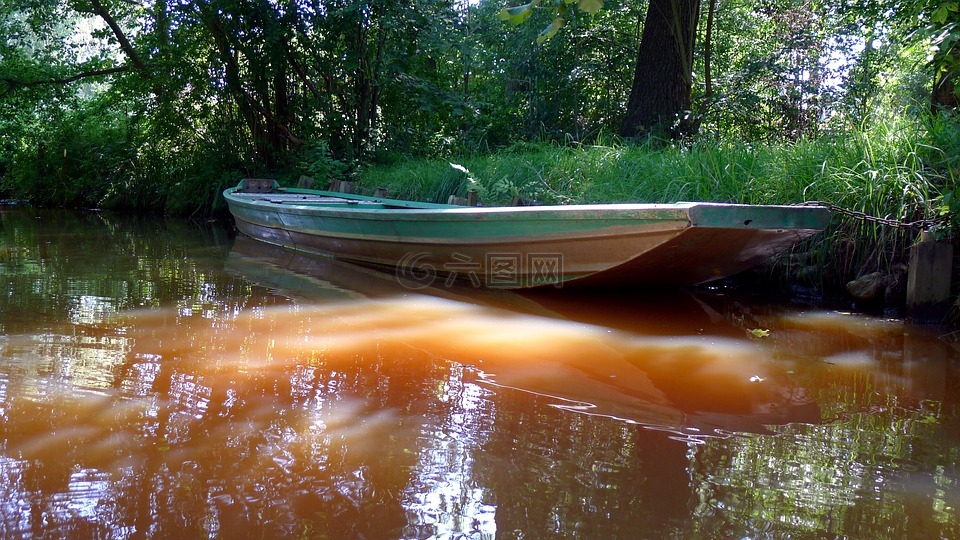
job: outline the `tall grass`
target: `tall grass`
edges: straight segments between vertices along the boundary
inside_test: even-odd
[[[544,204],[608,202],[652,202],[705,201],[756,204],[793,204],[819,200],[862,214],[907,222],[937,217],[944,201],[943,194],[954,190],[960,152],[960,133],[956,120],[920,128],[916,126],[880,126],[868,132],[841,133],[792,143],[772,144],[702,140],[687,144],[617,144],[573,147],[547,144],[525,145],[490,156],[434,161],[413,161],[365,170],[360,181],[364,187],[387,187],[398,197],[445,202],[448,194],[464,195],[467,189],[478,189],[484,205],[506,205],[517,195]],[[817,286],[828,288],[872,271],[888,271],[903,260],[918,231],[887,226],[838,213],[826,232],[800,247],[807,265],[819,268],[812,278]]]

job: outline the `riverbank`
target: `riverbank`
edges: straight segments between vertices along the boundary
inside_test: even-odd
[[[930,231],[941,242],[954,243],[960,200],[956,183],[960,168],[960,122],[943,118],[926,124],[882,126],[867,132],[843,132],[808,140],[774,143],[721,141],[705,137],[686,142],[652,141],[642,144],[618,140],[585,144],[518,143],[493,153],[431,159],[380,155],[364,165],[326,167],[327,171],[342,171],[340,178],[355,183],[360,193],[372,194],[378,188],[388,189],[394,198],[443,202],[451,195],[465,197],[472,189],[484,205],[638,202],[712,201],[748,204],[798,204],[819,201],[837,209],[827,230],[759,269],[750,279],[768,287],[815,291],[824,297],[882,309],[899,309],[904,301],[903,286],[910,249],[923,229]],[[181,178],[127,175],[72,178],[26,162],[10,168],[0,183],[0,196],[43,206],[103,208],[123,212],[168,214],[198,218],[228,216],[220,192],[245,176],[276,178],[282,185],[293,186],[307,173],[317,173],[293,162],[277,170],[238,170],[227,165]],[[847,285],[866,276],[874,281],[853,296]],[[317,176],[314,185],[322,188],[330,179]]]

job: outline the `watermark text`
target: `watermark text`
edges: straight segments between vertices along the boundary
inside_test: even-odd
[[[469,284],[474,287],[503,288],[507,289],[553,285],[560,288],[563,282],[563,256],[559,253],[535,253],[489,252],[480,257],[457,252],[442,255],[424,251],[407,253],[398,263],[395,274],[398,282],[409,289],[420,289],[435,286],[453,287],[456,283]]]

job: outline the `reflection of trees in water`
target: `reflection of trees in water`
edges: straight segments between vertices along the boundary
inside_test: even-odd
[[[508,390],[497,397],[467,369],[422,357],[365,359],[325,365],[322,360],[298,358],[246,372],[222,372],[208,366],[222,349],[214,340],[203,344],[209,355],[150,354],[152,339],[164,340],[164,321],[153,320],[148,330],[129,329],[136,344],[127,364],[115,370],[117,391],[97,398],[69,392],[42,401],[15,404],[2,435],[24,459],[17,464],[28,481],[8,484],[5,500],[32,501],[33,509],[7,512],[9,531],[30,527],[48,535],[130,530],[186,534],[377,537],[398,535],[401,530],[419,536],[445,531],[512,530],[551,530],[561,534],[649,528],[662,521],[664,509],[681,521],[686,512],[685,446],[661,434],[611,420],[598,421],[555,408],[548,399]],[[204,324],[227,331],[228,322],[171,315],[178,329],[197,333]],[[669,497],[657,489],[666,483],[677,488]],[[417,499],[433,490],[440,499]]]
[[[249,294],[249,285],[239,279],[212,275],[211,268],[229,247],[225,228],[216,224],[113,216],[105,213],[17,208],[0,212],[0,275],[4,278],[7,294],[0,295],[1,330],[10,333],[34,330],[36,324],[60,325],[70,321],[66,314],[84,309],[82,298],[107,299],[114,312],[143,307],[156,307],[171,302],[196,300],[195,305],[201,305],[204,288],[216,287],[221,302]]]
[[[272,358],[263,338],[278,330],[256,316],[277,305],[292,306],[295,302],[222,272],[224,250],[211,230],[146,221],[118,226],[96,215],[3,213],[0,264],[11,293],[0,299],[0,470],[0,534],[38,536],[188,536],[421,537],[457,533],[613,537],[816,535],[823,533],[869,537],[959,536],[957,368],[952,356],[891,326],[777,320],[776,314],[740,309],[743,327],[770,329],[761,346],[796,371],[790,381],[816,398],[825,424],[791,424],[773,429],[774,435],[678,441],[669,433],[579,411],[555,397],[489,384],[478,371],[490,364],[462,365],[417,349],[358,349],[356,354],[332,358],[315,349]],[[111,316],[141,306],[165,308],[134,313],[135,325]],[[582,369],[576,381],[590,382],[595,373]],[[687,325],[696,331],[707,324],[699,319]]]
[[[669,433],[649,430],[638,425],[566,412],[555,407],[551,400],[508,390],[499,397],[495,428],[478,456],[487,484],[491,485],[496,497],[498,532],[505,538],[519,538],[524,531],[544,531],[561,538],[574,537],[667,537],[671,529],[685,528],[689,509],[686,444],[672,439]]]
[[[632,537],[639,533],[657,536],[685,526],[689,503],[686,445],[670,438],[670,433],[650,431],[638,425],[576,414],[558,408],[556,399],[499,387],[492,391],[468,371],[454,370],[445,385],[441,400],[434,402],[436,415],[423,428],[441,433],[425,435],[419,443],[420,455],[405,496],[407,509],[416,511],[406,537],[478,533],[504,538],[546,535],[561,537]]]
[[[948,434],[940,424],[941,412],[939,402],[902,400],[888,395],[886,403],[863,408],[859,405],[874,399],[840,387],[833,399],[850,401],[835,406],[848,412],[836,421],[819,425],[797,424],[775,428],[779,435],[768,437],[740,436],[722,440],[709,440],[692,455],[693,484],[698,498],[699,533],[706,537],[758,537],[772,530],[799,537],[823,534],[854,537],[888,538],[931,537],[955,538],[960,534],[960,487],[957,482],[960,447],[957,432]],[[955,420],[957,411],[945,415]],[[868,383],[865,392],[873,393]]]
[[[762,537],[775,532],[802,537],[826,535],[879,538],[936,537],[960,537],[960,494],[958,460],[960,453],[957,394],[951,391],[960,371],[947,346],[925,329],[906,327],[900,322],[829,313],[784,314],[781,309],[765,313],[754,308],[752,324],[772,330],[766,343],[782,361],[794,366],[798,384],[809,390],[821,408],[824,423],[774,426],[775,436],[739,436],[726,439],[709,439],[691,455],[692,485],[697,497],[698,533],[704,537]]]

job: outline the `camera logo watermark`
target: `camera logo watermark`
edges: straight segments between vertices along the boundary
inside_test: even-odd
[[[437,256],[432,253],[422,251],[408,253],[398,263],[395,274],[398,282],[405,287],[416,290],[439,285],[450,287],[457,283],[468,283],[475,287],[485,286],[491,288],[515,288],[551,285],[559,288],[563,284],[563,256],[559,253],[530,253],[492,252],[485,254],[481,261],[468,255],[456,252],[444,257]]]

